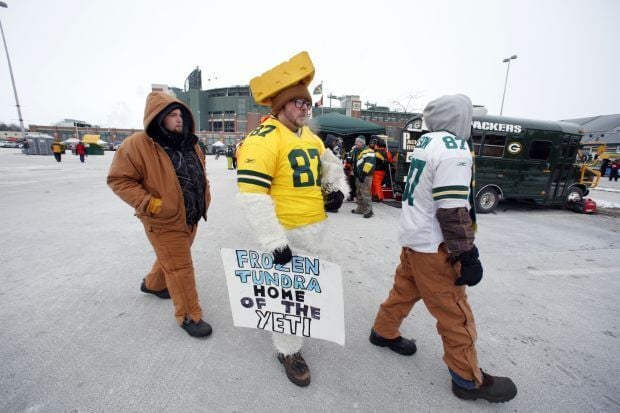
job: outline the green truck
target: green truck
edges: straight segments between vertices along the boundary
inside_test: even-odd
[[[493,212],[501,199],[530,199],[539,204],[571,207],[573,203],[581,201],[594,181],[585,181],[583,166],[577,164],[577,156],[580,145],[581,133],[578,125],[570,123],[484,115],[473,117],[470,145],[473,149],[475,164],[475,195],[477,211],[481,213]],[[395,171],[395,192],[402,192],[404,188],[409,166],[409,162],[418,138],[426,132],[422,115],[418,114],[409,120],[402,130]]]

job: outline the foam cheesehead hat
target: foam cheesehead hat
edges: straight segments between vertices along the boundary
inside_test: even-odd
[[[255,101],[260,105],[272,107],[272,113],[276,113],[289,101],[293,99],[300,98],[311,101],[311,96],[307,88],[314,77],[315,71],[313,64],[307,52],[303,51],[287,61],[276,66],[260,75],[250,80],[250,88]]]

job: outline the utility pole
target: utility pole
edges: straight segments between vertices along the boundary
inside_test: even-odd
[[[8,65],[11,79],[18,113],[18,117],[22,134],[22,139],[26,140],[26,134],[19,101],[16,87],[13,72],[6,41],[2,25],[0,19],[0,31],[2,35],[3,42],[7,58]],[[8,8],[8,5],[4,2],[0,1],[0,7],[4,8]]]

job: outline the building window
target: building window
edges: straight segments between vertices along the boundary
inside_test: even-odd
[[[222,121],[211,121],[210,123],[211,125],[211,129],[209,130],[216,132],[222,131],[223,129]]]

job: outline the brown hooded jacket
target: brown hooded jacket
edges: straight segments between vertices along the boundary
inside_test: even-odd
[[[182,192],[173,164],[163,148],[147,135],[146,130],[159,113],[172,103],[177,103],[183,106],[191,116],[191,111],[183,102],[163,92],[151,92],[147,97],[143,124],[145,130],[133,134],[126,139],[116,152],[108,173],[107,182],[115,194],[128,204],[135,208],[135,215],[148,227],[164,227],[171,230],[187,230],[186,215]],[[162,198],[162,208],[157,214],[153,215],[146,210],[151,198]],[[205,217],[211,200],[209,182],[205,171]],[[204,168],[205,164],[205,156],[197,143],[194,148]],[[194,134],[194,122],[192,117],[190,129],[190,133]]]

